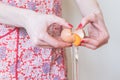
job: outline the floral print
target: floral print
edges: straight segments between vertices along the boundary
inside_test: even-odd
[[[65,57],[64,53],[64,49],[46,49],[32,46],[30,38],[26,31],[22,28],[19,28],[4,24],[0,23],[0,80],[67,80],[66,75],[66,67],[64,61],[65,60],[64,57]],[[46,14],[54,14],[58,16],[61,16],[61,0],[0,0],[2,3],[6,4],[20,8],[23,8],[33,10],[39,13]],[[62,27],[56,24],[52,24],[54,25],[51,25],[48,31],[51,36],[59,36],[60,34],[61,28]]]

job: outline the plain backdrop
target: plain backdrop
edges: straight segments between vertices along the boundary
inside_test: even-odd
[[[100,6],[102,10],[107,27],[110,34],[110,39],[108,44],[96,50],[91,50],[86,48],[80,47],[79,50],[79,80],[120,80],[120,0],[98,0]],[[63,16],[67,21],[71,23],[76,27],[80,23],[81,19],[80,11],[79,10],[75,2],[75,0],[63,0]],[[71,74],[70,72],[71,68],[69,65],[69,80],[71,80]],[[70,55],[70,51],[68,48],[67,53],[67,55]],[[71,63],[70,58],[69,59],[68,63]]]

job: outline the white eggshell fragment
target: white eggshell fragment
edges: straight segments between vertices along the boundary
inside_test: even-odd
[[[83,39],[85,35],[84,32],[84,30],[82,29],[77,29],[79,30],[74,30],[76,31],[72,32],[77,34]]]

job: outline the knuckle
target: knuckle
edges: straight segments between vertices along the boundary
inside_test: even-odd
[[[107,45],[108,41],[108,39],[106,42]]]
[[[43,40],[47,39],[47,34],[41,31],[41,32],[38,36],[38,38],[39,40]]]
[[[60,48],[64,47],[64,45],[59,43],[60,42],[56,42],[54,45],[54,48]]]
[[[106,40],[106,43],[108,43],[109,39],[108,37]]]
[[[95,46],[91,49],[96,50],[97,48],[97,46]]]
[[[99,42],[96,42],[95,45],[95,47],[99,47],[100,43],[99,45]]]
[[[54,45],[54,48],[58,48],[59,46],[58,42],[57,41]]]
[[[33,45],[38,46],[39,44],[39,40],[38,39],[34,39],[32,40],[33,44]]]
[[[111,37],[107,34],[103,40],[103,42],[104,40],[107,44],[108,42],[110,38]]]
[[[100,44],[100,41],[97,41],[93,46],[93,50],[97,50],[95,49],[99,48]]]
[[[108,35],[106,36],[107,42],[110,38],[110,35]]]
[[[106,44],[110,41],[106,40],[105,44]]]
[[[97,17],[97,13],[93,13],[92,15],[93,19],[96,19]]]

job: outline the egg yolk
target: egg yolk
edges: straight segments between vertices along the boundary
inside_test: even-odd
[[[74,36],[74,40],[73,44],[76,46],[79,46],[81,42],[81,40],[82,40],[80,36],[74,33],[73,36]]]
[[[72,32],[72,30],[70,29],[64,29],[61,33],[61,37],[63,41],[71,43],[73,43],[74,46],[79,46],[84,36],[84,34],[83,30],[79,30]]]

